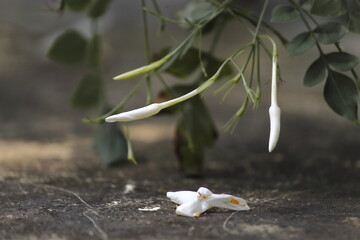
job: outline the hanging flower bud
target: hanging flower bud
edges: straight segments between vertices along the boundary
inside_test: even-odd
[[[158,60],[147,65],[133,70],[127,72],[119,75],[113,78],[115,80],[122,80],[134,77],[140,75],[145,74],[157,69],[158,68],[167,62],[173,55],[174,54],[169,54],[167,55],[159,60]]]
[[[280,132],[280,125],[281,111],[278,105],[277,100],[277,51],[275,43],[273,42],[274,51],[273,49],[272,71],[272,75],[271,94],[271,105],[269,109],[270,125],[270,133],[268,149],[271,153],[276,146],[279,138]]]
[[[105,119],[106,122],[113,122],[117,121],[121,122],[125,122],[137,120],[149,117],[154,115],[158,113],[162,108],[159,103],[155,103],[144,107],[133,110],[110,116]]]

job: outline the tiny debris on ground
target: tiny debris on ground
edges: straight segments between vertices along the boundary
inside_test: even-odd
[[[138,208],[139,211],[150,212],[152,212],[157,211],[161,209],[160,207],[146,207],[142,208]]]

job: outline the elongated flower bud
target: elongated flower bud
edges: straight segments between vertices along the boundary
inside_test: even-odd
[[[271,153],[276,146],[279,138],[280,130],[280,125],[281,111],[278,105],[277,100],[277,51],[276,46],[274,43],[274,48],[272,66],[272,76],[271,97],[271,105],[269,109],[270,125],[270,131],[269,144],[268,149]]]
[[[269,108],[270,124],[270,131],[269,144],[268,148],[269,152],[272,152],[276,145],[278,141],[280,132],[280,124],[281,112],[280,108],[276,105],[274,105]]]
[[[137,120],[149,117],[154,115],[158,113],[162,108],[159,103],[155,103],[144,107],[133,110],[110,116],[105,119],[106,122],[113,122],[117,121],[121,122],[125,122]]]
[[[119,75],[113,78],[115,80],[122,80],[134,77],[140,75],[145,74],[154,70],[155,70],[161,66],[169,60],[172,56],[172,54],[169,54],[159,60],[156,61],[144,66],[127,72]]]

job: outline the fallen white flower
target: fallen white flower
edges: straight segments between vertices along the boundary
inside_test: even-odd
[[[129,183],[125,185],[123,193],[126,194],[130,194],[128,193],[134,192],[134,191],[136,187],[134,184],[130,183]]]
[[[167,192],[167,197],[171,199],[175,203],[179,205],[176,209],[176,214],[184,216],[193,217],[198,217],[204,212],[212,207],[216,207],[239,211],[244,210],[248,210],[250,209],[245,200],[241,198],[226,194],[214,194],[208,189],[204,187],[200,187],[197,192],[189,191]]]
[[[147,207],[143,208],[138,208],[139,211],[148,211],[149,212],[156,211],[160,210],[160,207]]]

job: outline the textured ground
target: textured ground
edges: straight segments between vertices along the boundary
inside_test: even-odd
[[[99,164],[86,139],[73,139],[50,143],[37,141],[1,141],[0,200],[1,204],[0,219],[0,239],[240,239],[323,239],[358,239],[360,232],[360,160],[359,135],[350,128],[346,134],[337,135],[336,125],[323,127],[325,123],[313,124],[311,133],[307,133],[310,126],[305,123],[300,125],[289,117],[285,129],[292,128],[292,138],[285,133],[277,151],[271,155],[265,152],[261,141],[251,141],[233,136],[221,138],[217,146],[209,153],[204,178],[196,179],[186,179],[179,174],[169,141],[163,140],[147,144],[136,142],[139,158],[139,166],[125,164],[119,168],[111,169],[103,167]],[[187,190],[195,190],[200,186],[205,186],[216,192],[224,192],[243,197],[248,201],[251,210],[247,212],[234,212],[226,210],[213,209],[194,219],[174,215],[175,205],[166,198],[166,191]],[[157,212],[144,212],[137,209],[146,207],[161,207]],[[123,192],[126,184],[135,184],[135,191],[127,193]],[[140,125],[134,128],[145,128]]]

